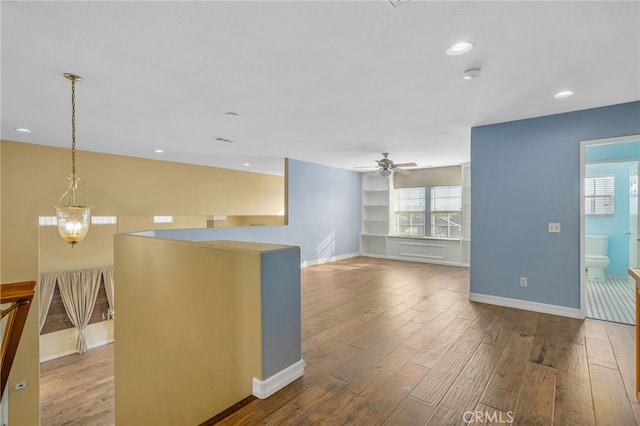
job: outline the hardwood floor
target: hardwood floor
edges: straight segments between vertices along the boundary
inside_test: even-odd
[[[306,362],[305,376],[265,400],[253,400],[217,424],[224,425],[301,425],[312,424],[397,425],[452,424],[633,425],[640,424],[640,406],[635,399],[635,327],[589,319],[584,321],[477,303],[468,302],[469,269],[359,257],[302,269],[303,358]],[[113,424],[113,379],[112,361],[105,358],[88,367],[77,360],[57,368],[51,361],[42,365],[42,425],[91,424]],[[103,375],[81,392],[78,385],[67,383],[77,374],[65,369],[77,364],[81,375],[101,364],[109,364]],[[82,393],[89,396],[87,403],[78,399]],[[84,354],[88,361],[97,350]],[[80,418],[83,406],[90,411]]]
[[[84,354],[74,354],[41,363],[40,370],[40,390],[41,426],[67,426],[74,425],[111,426],[115,424],[114,398],[114,364],[113,351],[114,343],[92,349]]]

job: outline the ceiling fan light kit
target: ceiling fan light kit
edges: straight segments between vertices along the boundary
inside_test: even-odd
[[[377,164],[378,168],[377,173],[384,177],[388,177],[395,172],[402,174],[407,174],[410,172],[401,167],[415,167],[418,165],[415,163],[395,163],[389,159],[389,153],[382,153],[383,158],[379,160],[375,160]],[[359,168],[371,168],[370,167],[363,167],[356,167]]]

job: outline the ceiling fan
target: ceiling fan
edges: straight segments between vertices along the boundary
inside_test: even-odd
[[[396,172],[402,174],[407,174],[410,172],[401,168],[402,167],[414,167],[418,165],[415,163],[395,163],[388,158],[389,153],[382,153],[383,158],[379,160],[375,160],[378,166],[378,170],[377,170],[380,175],[385,177],[390,176],[392,172]]]

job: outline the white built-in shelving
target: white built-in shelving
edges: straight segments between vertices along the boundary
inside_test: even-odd
[[[368,173],[362,176],[363,200],[363,208],[362,215],[363,221],[360,241],[361,251],[362,255],[383,257],[386,256],[386,238],[389,231],[389,199],[390,195],[389,178],[383,177],[377,174]]]

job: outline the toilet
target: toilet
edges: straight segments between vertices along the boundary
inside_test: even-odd
[[[603,282],[605,281],[605,276],[604,269],[609,265],[610,261],[607,255],[608,245],[608,236],[604,235],[586,235],[585,258],[585,264],[587,271],[587,280]]]

